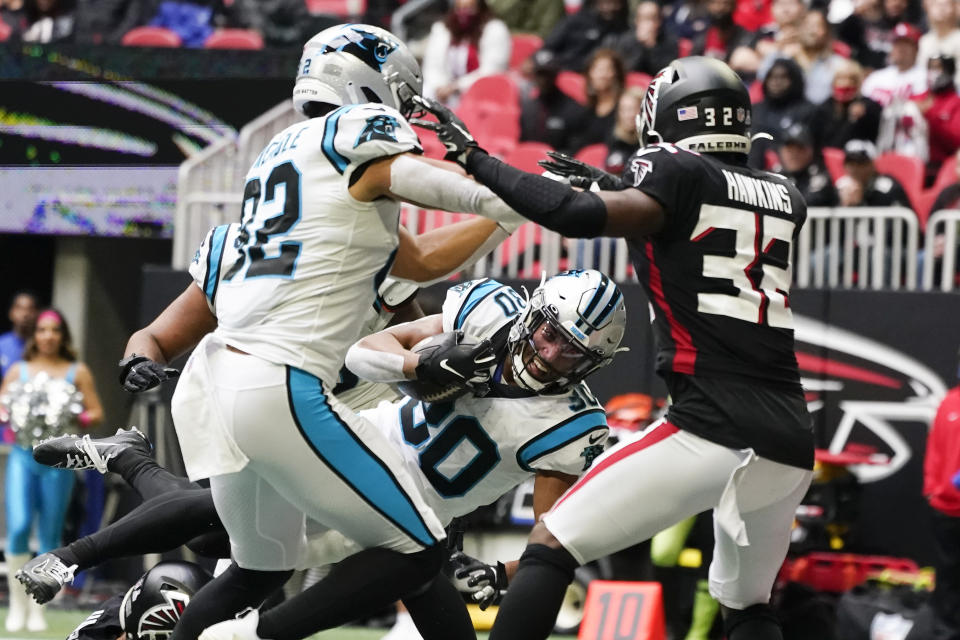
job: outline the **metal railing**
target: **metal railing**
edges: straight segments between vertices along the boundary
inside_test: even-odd
[[[836,208],[812,208],[808,210],[808,218],[800,233],[795,250],[795,280],[798,287],[880,289],[917,289],[919,284],[917,278],[919,239],[919,223],[913,210],[901,207],[840,207]]]
[[[937,211],[929,218],[926,229],[923,258],[922,289],[927,290],[938,288],[943,291],[951,291],[955,288],[957,271],[958,234],[958,225],[960,225],[960,210],[951,209]]]

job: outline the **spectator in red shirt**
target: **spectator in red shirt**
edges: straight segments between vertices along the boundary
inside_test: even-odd
[[[951,629],[951,639],[960,633],[960,491],[952,484],[952,478],[960,467],[960,384],[951,389],[940,404],[928,435],[924,465],[924,480],[923,493],[932,508],[933,531],[936,542],[935,585],[932,601],[933,609],[940,622]]]
[[[943,55],[930,58],[927,63],[927,72],[928,90],[914,99],[918,108],[928,123],[929,153],[927,167],[927,184],[931,183],[943,162],[960,148],[960,96],[957,92],[954,82],[956,63],[954,57]]]
[[[736,5],[735,0],[706,0],[706,7],[710,25],[708,29],[693,38],[693,55],[702,55],[717,58],[729,63],[734,69],[738,70],[731,60],[735,52],[742,58],[744,51],[737,51],[741,49],[751,53],[755,38],[754,34],[748,31],[734,22],[733,16]],[[753,52],[754,59],[751,71],[755,72],[759,62],[758,56]]]

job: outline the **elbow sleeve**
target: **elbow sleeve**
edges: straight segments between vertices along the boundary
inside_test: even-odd
[[[473,150],[467,158],[467,170],[489,188],[513,209],[534,222],[568,237],[595,237],[601,235],[606,223],[607,211],[604,201],[595,193],[575,190],[568,185],[517,169],[498,160],[479,150]]]

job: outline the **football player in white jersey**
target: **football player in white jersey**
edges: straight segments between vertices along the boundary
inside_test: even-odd
[[[441,278],[461,265],[434,242],[415,239],[398,225],[401,200],[443,210],[491,214],[512,211],[498,198],[450,164],[421,158],[419,140],[405,118],[415,113],[422,81],[418,64],[405,45],[383,29],[349,23],[322,31],[305,44],[293,93],[294,107],[309,118],[274,136],[247,173],[235,259],[225,261],[226,229],[211,238],[206,261],[224,274],[198,283],[215,302],[206,328],[215,328],[193,352],[173,400],[172,413],[189,478],[210,478],[216,508],[230,536],[235,565],[196,594],[196,605],[179,623],[172,640],[193,640],[204,627],[236,611],[237,603],[255,601],[283,582],[298,562],[305,543],[304,523],[307,517],[344,533],[365,547],[383,548],[381,587],[394,599],[432,579],[442,559],[443,528],[420,497],[398,454],[381,434],[332,395],[346,350],[359,336],[361,320],[385,275],[421,282]],[[434,237],[449,239],[464,231],[463,225],[441,229]],[[507,234],[479,220],[494,244]],[[193,286],[184,304],[207,304]]]
[[[473,393],[431,403],[407,397],[359,413],[377,426],[401,456],[421,495],[444,525],[491,502],[535,474],[534,514],[544,513],[600,454],[608,432],[604,411],[582,379],[611,361],[623,336],[626,314],[622,294],[614,283],[598,271],[564,271],[544,282],[534,292],[528,305],[514,289],[489,279],[466,282],[450,288],[441,313],[398,325],[362,339],[348,351],[347,364],[358,376],[376,382],[399,382],[422,375],[426,357],[411,350],[421,339],[456,330],[475,340],[490,340],[497,356],[490,366],[490,379]],[[340,612],[345,602],[368,595],[345,583],[338,565],[326,580],[268,611],[215,625],[201,634],[201,640],[296,640],[349,619]],[[364,547],[337,531],[312,534],[304,567],[334,563]],[[450,583],[440,578],[431,584],[428,607],[409,607],[424,637],[456,637],[433,617],[441,602],[457,602]],[[515,562],[485,572],[492,587],[504,588]],[[458,368],[456,347],[442,351],[449,367]]]

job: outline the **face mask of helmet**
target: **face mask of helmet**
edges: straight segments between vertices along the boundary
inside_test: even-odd
[[[515,383],[524,388],[540,393],[558,393],[578,383],[595,370],[609,363],[617,350],[625,328],[625,309],[621,292],[607,277],[596,270],[564,272],[542,282],[532,295],[524,311],[511,328],[509,339],[512,375]]]

